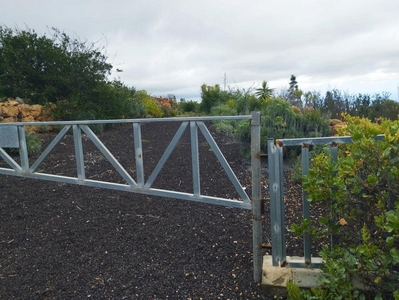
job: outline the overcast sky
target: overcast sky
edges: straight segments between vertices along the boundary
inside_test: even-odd
[[[180,0],[70,0],[66,1],[50,0],[20,0],[16,1],[0,0],[0,25],[9,27],[30,28],[39,33],[47,33],[47,27],[56,27],[71,36],[75,36],[106,46],[108,60],[115,68],[110,78],[119,78],[127,85],[146,90],[153,96],[176,95],[177,99],[183,98],[196,100],[200,98],[200,86],[204,83],[208,85],[220,84],[224,88],[225,78],[229,87],[256,88],[266,79],[270,86],[278,91],[287,87],[292,73],[297,77],[299,88],[305,91],[319,91],[324,93],[328,89],[336,88],[352,94],[363,93],[373,94],[385,91],[391,93],[391,99],[398,100],[399,70],[399,0],[282,0],[278,1],[264,0]],[[123,69],[121,73],[116,73],[116,68]]]

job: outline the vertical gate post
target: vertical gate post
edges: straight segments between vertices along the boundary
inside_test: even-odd
[[[260,150],[260,112],[252,112],[251,125],[251,160],[252,182],[252,203],[253,225],[253,257],[254,277],[254,281],[257,283],[261,282],[262,278],[262,269],[263,265],[262,254],[262,208],[260,180],[261,171]]]
[[[286,253],[284,209],[284,198],[283,175],[283,146],[280,140],[275,142],[273,138],[268,138],[268,158],[269,180],[270,202],[271,236],[272,234],[272,260],[273,266],[283,266],[286,262]]]
[[[309,144],[303,143],[305,144],[302,144],[301,156],[302,164],[302,176],[308,175],[309,171]],[[311,241],[310,236],[307,232],[306,234],[305,232],[303,242],[304,240],[304,254],[305,264],[310,265],[311,263]],[[310,204],[307,200],[307,193],[306,191],[302,189],[302,207],[303,213],[302,211],[303,220],[310,220]]]
[[[330,163],[333,164],[337,162],[338,160],[338,144],[334,142],[330,144],[330,151],[331,159]],[[330,240],[331,246],[330,244],[331,250],[338,242],[338,237],[337,235],[331,234],[330,236]],[[333,206],[335,201],[334,197],[331,197],[331,209]],[[333,222],[338,221],[336,220],[335,220],[334,216],[331,215],[332,219]],[[333,176],[335,177],[337,172],[334,172]]]

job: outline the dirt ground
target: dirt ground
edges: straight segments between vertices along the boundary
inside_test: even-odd
[[[269,298],[253,280],[252,251],[252,228],[251,211],[208,204],[46,181],[0,175],[0,299],[265,299]],[[186,192],[192,192],[192,181],[189,133],[188,129],[154,183],[155,188]],[[199,133],[201,192],[206,195],[234,198],[238,197],[234,189],[204,138]],[[154,168],[180,124],[173,122],[142,124],[143,155],[146,179]],[[135,177],[133,131],[131,125],[123,125],[105,131],[99,137],[123,166]],[[210,130],[223,153],[242,185],[250,194],[251,184],[249,161],[242,154],[243,145],[230,136],[216,133],[210,125]],[[72,135],[67,135],[40,168],[40,172],[76,177],[76,171]],[[98,180],[123,181],[89,139],[84,138],[85,168],[87,178]],[[300,189],[287,178],[285,189],[288,221],[292,222],[300,218]],[[288,255],[300,255],[302,250],[300,240],[287,236]],[[263,229],[265,243],[269,243],[270,237],[269,209],[266,201]],[[266,160],[263,164],[262,192],[264,199],[268,199],[267,166]],[[51,140],[55,133],[40,134],[45,147]],[[36,157],[30,157],[31,164]],[[271,250],[264,248],[265,254]]]

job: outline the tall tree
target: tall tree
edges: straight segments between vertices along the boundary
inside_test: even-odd
[[[272,97],[274,92],[274,89],[270,88],[267,81],[263,81],[260,88],[256,89],[255,96],[260,100],[267,99]]]
[[[288,100],[291,104],[296,106],[298,107],[302,107],[302,100],[301,100],[303,92],[299,89],[298,88],[298,83],[295,76],[293,75],[291,75],[288,92]]]
[[[289,84],[289,91],[292,95],[297,89],[298,91],[298,82],[296,80],[296,76],[292,75],[291,76]]]
[[[222,91],[220,87],[221,86],[217,84],[213,86],[208,86],[204,83],[201,87],[201,98],[200,109],[201,111],[206,113],[210,113],[212,107],[218,105],[222,104],[226,101],[228,97],[228,93],[226,91]]]

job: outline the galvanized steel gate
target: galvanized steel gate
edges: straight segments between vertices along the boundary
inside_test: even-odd
[[[260,176],[260,112],[254,112],[250,115],[238,116],[147,119],[115,120],[76,121],[56,122],[34,122],[0,123],[0,156],[10,168],[0,168],[0,174],[39,179],[130,192],[214,204],[253,210],[253,244],[254,278],[255,282],[260,282],[262,275],[262,257],[261,246],[262,242]],[[249,198],[205,125],[203,121],[228,120],[246,120],[250,120],[251,126],[252,199]],[[191,135],[191,154],[193,181],[192,193],[186,193],[161,189],[156,189],[152,187],[155,180],[180,139],[188,127]],[[202,195],[199,168],[198,135],[198,128],[203,135],[241,198],[238,200]],[[89,125],[108,123],[128,123],[132,124],[133,135],[135,148],[136,178],[132,177],[129,173],[117,160],[91,129]],[[181,122],[180,126],[149,177],[144,178],[144,165],[142,149],[141,124],[151,122],[169,122]],[[73,133],[75,158],[76,162],[76,176],[72,177],[41,173],[39,167],[45,159],[61,141],[71,128]],[[87,179],[85,175],[85,164],[83,154],[82,133],[88,137],[124,180],[126,184]],[[30,165],[29,160],[24,126],[39,126],[57,126],[62,128],[53,140],[35,161]],[[19,148],[19,163],[14,160],[3,148]]]

